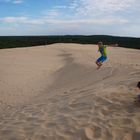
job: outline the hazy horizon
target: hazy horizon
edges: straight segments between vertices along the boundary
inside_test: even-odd
[[[140,37],[129,36],[125,36],[113,35],[106,35],[102,34],[104,35],[99,34],[93,35],[83,35],[81,34],[77,35],[73,35],[68,34],[64,35],[0,35],[0,37],[31,37],[29,36],[33,37],[31,36],[36,37],[43,36],[41,37],[50,36],[106,36],[119,37],[127,37],[130,38],[128,37],[133,38],[140,38]]]

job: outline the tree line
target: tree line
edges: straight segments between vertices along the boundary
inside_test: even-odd
[[[42,45],[47,45],[57,43],[71,43],[88,44],[96,44],[100,41],[101,41],[105,44],[109,45],[110,44],[117,44],[122,47],[129,48],[140,49],[140,38],[128,37],[109,36],[107,35],[93,35],[89,36],[77,35],[65,35],[63,36],[1,36],[0,39],[0,49],[8,48],[25,47],[35,46]]]

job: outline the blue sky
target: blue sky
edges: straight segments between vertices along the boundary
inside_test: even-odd
[[[0,35],[59,35],[86,35],[105,34],[110,35],[125,36],[140,37],[140,0],[40,0],[0,0]]]

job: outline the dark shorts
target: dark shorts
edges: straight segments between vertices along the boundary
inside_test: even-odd
[[[103,62],[107,60],[107,57],[103,56],[102,56],[98,58],[97,61],[98,62]]]

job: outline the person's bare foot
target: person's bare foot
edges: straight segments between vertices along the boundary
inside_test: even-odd
[[[96,60],[96,65],[98,66],[97,69],[101,69],[99,68],[103,65],[102,64],[101,62],[97,62]]]

